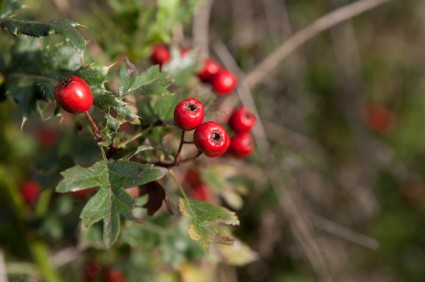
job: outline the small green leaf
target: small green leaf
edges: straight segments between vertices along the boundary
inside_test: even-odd
[[[15,0],[5,0],[1,2],[3,2],[3,5],[0,12],[0,19],[3,18],[8,17],[12,17],[17,10],[21,9],[22,5],[21,3]]]
[[[137,75],[130,65],[123,63],[120,70],[120,76],[119,97],[127,95],[172,95],[167,89],[171,82],[167,77],[166,74],[160,71],[158,66],[153,66],[151,67],[140,75]]]
[[[228,245],[233,245],[233,239],[225,235],[223,231],[220,228],[219,224],[230,225],[239,225],[239,221],[235,213],[228,210],[222,207],[216,206],[206,202],[192,201],[180,198],[179,203],[180,211],[186,216],[190,217],[192,221],[188,231],[189,236],[194,240],[200,241],[204,249],[208,250],[210,243],[216,243]]]
[[[31,21],[17,20],[15,19],[2,17],[0,20],[0,27],[7,30],[18,37],[19,33],[34,37],[43,37],[48,36],[53,34],[57,34],[63,37],[65,41],[75,48],[79,53],[84,52],[86,47],[84,39],[75,27],[79,25],[77,23],[70,20],[64,19],[53,20],[44,22]]]
[[[65,178],[57,185],[56,192],[65,192],[76,191],[92,187],[98,187],[99,189],[95,195],[89,200],[83,209],[80,216],[84,225],[88,227],[103,219],[103,238],[104,242],[107,247],[111,246],[118,238],[120,227],[120,215],[125,215],[131,212],[134,202],[133,198],[123,189],[130,187],[149,183],[164,176],[161,170],[150,165],[142,164],[134,162],[123,162],[106,164],[103,160],[88,168],[84,168],[78,165],[66,170],[60,174]]]
[[[94,104],[105,113],[109,113],[111,109],[115,110],[118,116],[118,120],[120,124],[124,122],[129,122],[133,124],[140,124],[140,121],[137,115],[135,114],[128,108],[126,103],[120,99],[110,94],[105,93],[99,94],[94,93]]]

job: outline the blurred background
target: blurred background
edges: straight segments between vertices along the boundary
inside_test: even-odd
[[[224,269],[216,281],[424,281],[425,277],[425,138],[424,126],[425,116],[425,2],[420,0],[401,1],[391,0],[318,34],[287,56],[261,77],[221,105],[225,110],[240,104],[239,97],[250,107],[255,106],[259,116],[259,124],[254,132],[257,148],[253,156],[242,162],[229,162],[243,172],[247,190],[242,209],[237,212],[242,224],[235,231],[236,235],[258,254],[257,260],[242,267]],[[338,8],[356,2],[343,0],[209,0],[197,7],[195,20],[189,19],[186,25],[171,28],[173,41],[200,48],[208,46],[209,55],[240,75],[240,80],[258,75],[258,65],[292,36],[318,18]],[[119,1],[69,1],[65,0],[35,1],[26,0],[26,4],[39,19],[70,18],[87,27],[81,30],[89,41],[89,52],[96,61],[105,65],[110,64],[125,52],[134,60],[144,60],[148,55],[147,46],[137,50],[138,40],[134,33],[143,33],[143,26],[134,27],[129,19],[138,15],[114,9]],[[19,131],[20,117],[12,102],[0,104],[0,127],[10,129],[1,135],[0,159],[5,163],[28,159],[37,154],[37,140],[49,132],[42,129]],[[145,1],[144,5],[154,5],[156,1]],[[17,178],[24,178],[20,172],[16,172]],[[210,15],[209,26],[204,25]],[[20,146],[28,138],[26,145]]]

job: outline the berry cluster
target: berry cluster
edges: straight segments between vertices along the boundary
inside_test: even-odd
[[[196,147],[208,157],[218,157],[226,152],[230,145],[230,139],[226,131],[220,124],[211,121],[203,123],[204,115],[204,107],[201,102],[193,98],[187,98],[176,105],[174,112],[174,121],[178,127],[185,131],[189,131],[195,129],[193,140]]]
[[[231,142],[229,150],[233,156],[241,158],[246,157],[252,153],[254,149],[254,144],[252,136],[249,132],[254,127],[256,122],[256,118],[254,114],[249,110],[245,108],[241,107],[234,110],[228,122],[229,126],[237,133],[231,138]]]
[[[213,90],[217,95],[222,96],[226,96],[233,92],[237,85],[238,81],[237,77],[233,73],[228,70],[224,69],[220,64],[211,58],[207,58],[203,63],[202,69],[197,73],[198,78],[203,82],[211,85]],[[162,66],[171,60],[171,55],[168,47],[163,44],[158,44],[153,47],[151,55],[151,63],[156,64]],[[185,55],[192,50],[189,48],[183,48],[179,51],[181,56],[185,56]]]

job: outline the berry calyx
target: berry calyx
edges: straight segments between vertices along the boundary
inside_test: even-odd
[[[28,180],[24,182],[23,182],[20,187],[20,193],[26,203],[30,205],[34,205],[37,201],[39,197],[40,193],[41,187],[39,183],[33,180]]]
[[[200,101],[193,98],[187,98],[176,105],[174,112],[174,121],[178,127],[184,130],[189,131],[194,129],[201,124],[204,118],[204,106]]]
[[[249,131],[254,127],[256,122],[256,118],[254,114],[249,110],[246,108],[241,107],[234,110],[228,122],[229,126],[236,132],[240,133],[244,133]]]
[[[208,83],[212,82],[212,81],[214,77],[221,69],[221,67],[219,63],[212,59],[209,58],[204,61],[203,67],[197,74],[198,78],[203,82]]]
[[[93,103],[93,96],[90,88],[88,84],[81,78],[77,76],[71,76],[58,83],[54,90],[54,96],[57,102],[62,108],[68,112],[75,114],[82,113],[88,111],[92,107]]]
[[[161,66],[169,61],[171,57],[170,53],[168,49],[165,45],[161,44],[158,44],[153,47],[153,48],[150,59],[153,64],[157,64]]]
[[[231,138],[231,143],[229,149],[232,155],[236,157],[243,158],[248,156],[253,152],[254,148],[254,142],[252,136],[248,133],[241,133],[237,134]]]
[[[226,152],[230,144],[230,138],[224,128],[219,124],[215,122],[207,122],[202,124],[197,127],[194,133],[194,142],[195,146],[207,156],[210,157],[218,157]]]
[[[237,77],[231,72],[227,70],[220,70],[214,77],[212,83],[212,87],[215,92],[219,95],[221,96],[225,96],[229,94],[236,88],[238,81]]]

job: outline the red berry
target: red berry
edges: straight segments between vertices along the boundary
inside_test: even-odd
[[[35,204],[39,197],[40,193],[41,187],[39,183],[33,180],[28,180],[21,184],[20,188],[20,192],[23,198],[26,203],[31,205]]]
[[[93,188],[88,188],[90,189],[85,189],[72,192],[72,194],[74,197],[79,199],[83,199],[89,196],[94,190]]]
[[[180,55],[181,57],[185,57],[188,53],[192,51],[192,49],[188,47],[183,47],[180,51]]]
[[[38,141],[42,146],[46,148],[50,148],[54,146],[57,142],[59,138],[59,134],[57,129],[46,125],[41,125],[36,128],[35,134]]]
[[[254,148],[254,144],[252,136],[248,133],[240,133],[238,134],[237,134],[231,138],[231,142],[229,150],[234,156],[243,158],[248,156],[253,152]]]
[[[385,134],[390,132],[395,126],[396,120],[396,118],[393,112],[389,110],[382,106],[376,105],[374,106],[370,106],[367,111],[367,116],[366,118],[368,126],[377,133],[381,134]]]
[[[184,130],[189,131],[194,129],[201,124],[204,118],[204,108],[203,104],[199,101],[193,98],[189,98],[184,100],[177,104],[174,110],[174,119],[177,126]]]
[[[192,185],[196,185],[202,183],[202,181],[200,173],[197,169],[194,168],[190,168],[186,173],[184,177],[184,181],[188,184],[194,186]]]
[[[234,110],[229,120],[229,125],[235,132],[242,133],[250,131],[255,125],[256,121],[256,118],[254,114],[249,110],[245,108],[241,107]]]
[[[229,94],[236,88],[238,81],[237,77],[234,74],[227,70],[220,70],[214,77],[212,83],[213,90],[219,95],[221,96],[225,96]]]
[[[212,59],[206,59],[204,62],[204,64],[202,70],[197,74],[199,78],[202,82],[209,83],[213,80],[214,76],[221,70],[221,67],[219,63]]]
[[[226,152],[230,144],[230,138],[224,128],[219,124],[215,122],[207,122],[202,124],[197,127],[194,133],[194,142],[195,146],[207,156],[210,157],[218,157]]]
[[[165,45],[161,44],[158,44],[153,47],[153,50],[151,54],[151,60],[153,64],[157,64],[161,66],[169,61],[171,57],[170,53],[168,49]]]
[[[208,201],[208,200],[211,196],[211,194],[208,188],[205,184],[200,183],[198,184],[192,188],[191,193],[192,197],[197,200],[202,201]]]
[[[95,261],[90,261],[86,264],[85,269],[85,274],[86,278],[91,279],[91,280],[94,279],[98,278],[101,272],[101,266]]]
[[[76,114],[82,113],[88,111],[92,107],[93,103],[93,96],[91,90],[89,86],[82,78],[75,76],[71,76],[58,83],[54,90],[54,95],[57,102],[63,109],[71,113]]]
[[[121,270],[117,269],[108,269],[106,273],[106,281],[109,282],[123,282],[125,281],[125,277],[123,272]]]

